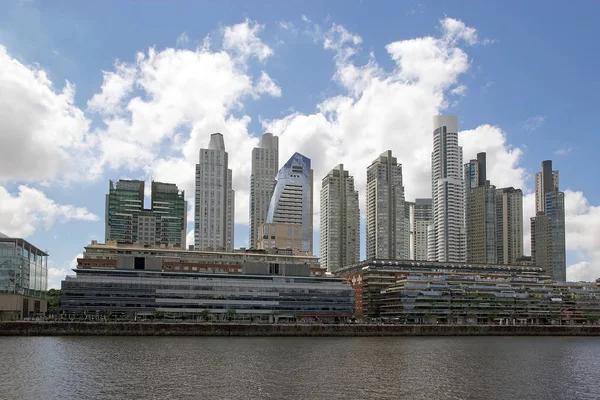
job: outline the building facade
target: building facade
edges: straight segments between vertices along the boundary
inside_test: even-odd
[[[536,174],[536,216],[531,218],[531,243],[533,263],[545,269],[556,281],[566,281],[566,250],[564,193],[559,191],[558,180],[558,171],[552,171],[552,160],[544,160],[542,164],[542,171]]]
[[[292,254],[305,254],[302,250],[302,224],[264,223],[259,226],[258,230],[259,234],[256,248],[260,250],[279,249],[286,250],[291,250]]]
[[[261,138],[259,146],[252,150],[252,169],[250,181],[250,189],[249,242],[250,248],[256,248],[259,238],[258,228],[266,221],[269,205],[275,186],[279,163],[278,154],[278,137],[270,133],[265,133]]]
[[[523,255],[523,194],[521,190],[510,187],[496,190],[496,224],[497,262],[501,264],[515,264]]]
[[[467,262],[474,263],[497,263],[496,218],[496,189],[486,178],[486,153],[478,153],[477,158],[464,165],[465,195],[466,244]]]
[[[187,204],[184,191],[180,191],[175,184],[151,181],[151,209],[144,208],[144,181],[132,180],[121,180],[117,182],[109,181],[109,192],[106,196],[105,221],[105,240],[114,240],[123,243],[163,244],[169,246],[186,247]]]
[[[462,171],[462,148],[458,144],[458,125],[457,116],[439,115],[433,117],[434,128],[433,135],[432,170],[433,223],[430,230],[428,245],[428,259],[433,261],[464,262],[466,258],[466,249],[464,183],[464,179]]]
[[[23,239],[8,237],[0,233],[0,321],[19,320],[23,318],[47,312],[47,301],[45,293],[48,289],[48,254]]]
[[[228,167],[228,154],[225,150],[224,138],[220,132],[211,135],[208,149],[200,149],[199,156],[199,162],[196,166],[195,185],[195,249],[200,250],[206,249],[225,250],[232,250],[234,245],[234,218],[235,194],[232,185],[232,171]]]
[[[275,188],[270,202],[266,220],[267,223],[293,224],[298,224],[302,225],[302,251],[312,255],[313,249],[313,173],[310,159],[298,153],[294,153],[292,156],[278,172]]]
[[[433,222],[432,199],[426,198],[417,198],[414,203],[412,217],[412,227],[413,245],[412,258],[415,260],[427,260],[428,228]]]
[[[359,197],[354,185],[354,179],[340,164],[328,173],[322,180],[320,199],[320,253],[321,265],[331,273],[345,266],[353,264],[360,260],[360,224]]]
[[[366,259],[378,258],[399,259],[407,260],[411,255],[406,253],[409,248],[410,239],[405,218],[405,199],[402,172],[402,165],[398,163],[396,158],[392,156],[392,152],[388,150],[375,159],[367,169],[367,194],[366,217]]]

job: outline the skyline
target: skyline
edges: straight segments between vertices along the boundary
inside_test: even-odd
[[[527,40],[522,46],[506,31],[469,11],[427,8],[411,17],[417,25],[377,31],[345,13],[332,12],[329,19],[320,12],[274,10],[274,16],[257,9],[221,17],[212,14],[194,31],[190,22],[171,28],[176,34],[142,32],[121,45],[103,46],[95,59],[74,44],[43,49],[15,40],[26,27],[27,13],[36,13],[46,24],[48,41],[63,38],[51,23],[54,14],[39,2],[0,4],[0,59],[0,66],[9,65],[0,79],[3,95],[0,119],[9,130],[0,130],[0,156],[0,232],[21,237],[50,252],[53,284],[70,270],[69,264],[90,240],[102,238],[105,187],[108,180],[124,178],[173,182],[185,191],[188,202],[188,244],[193,226],[193,173],[199,149],[207,146],[210,134],[222,131],[229,154],[236,200],[235,247],[246,246],[251,152],[264,131],[280,136],[280,160],[287,160],[296,150],[312,159],[314,172],[313,193],[318,193],[321,177],[342,162],[355,180],[361,204],[361,254],[364,250],[364,233],[366,166],[388,148],[402,164],[407,201],[430,197],[431,116],[441,113],[459,115],[459,141],[463,148],[463,163],[484,150],[488,155],[488,178],[497,187],[511,186],[524,190],[524,252],[530,254],[528,218],[535,214],[534,175],[543,160],[552,159],[561,176],[561,188],[565,190],[568,262],[567,277],[594,279],[600,275],[599,209],[600,196],[593,182],[584,179],[592,150],[598,139],[585,137],[586,130],[576,126],[599,104],[592,94],[576,97],[559,83],[551,84],[555,100],[543,100],[545,91],[532,77],[552,73],[562,66],[540,65],[525,56],[521,73],[493,68],[510,46],[519,54],[531,46],[537,59],[548,59],[544,49]],[[69,11],[79,26],[85,19],[84,6],[75,6]],[[580,70],[571,80],[574,87],[588,88],[583,80],[590,76]],[[314,244],[318,244],[319,201],[314,201]],[[206,34],[211,33],[211,45],[195,51],[196,44],[204,45]],[[595,261],[595,272],[587,273],[582,263]],[[61,64],[66,56],[75,61],[69,69]],[[533,24],[527,28],[550,34],[544,27]],[[511,27],[517,30],[527,21],[517,19]],[[95,31],[93,36],[102,39],[113,34]],[[518,94],[507,108],[507,93]],[[542,13],[556,12],[556,7],[547,7]],[[143,13],[158,12],[156,4]],[[350,7],[356,15],[360,6],[355,3]],[[581,106],[574,111],[569,99]],[[13,112],[19,104],[25,113]]]

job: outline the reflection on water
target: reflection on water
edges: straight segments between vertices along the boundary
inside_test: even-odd
[[[0,339],[0,399],[301,399],[597,399],[600,395],[600,340],[593,338],[499,337],[411,338],[225,338],[123,337],[4,337]]]

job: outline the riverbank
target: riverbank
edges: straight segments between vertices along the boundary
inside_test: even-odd
[[[377,325],[350,324],[346,325],[296,324],[251,324],[183,323],[121,323],[117,322],[103,323],[69,322],[20,322],[0,322],[0,336],[307,336],[311,337],[394,336],[600,336],[600,326],[516,326],[482,325],[473,326],[459,325]]]

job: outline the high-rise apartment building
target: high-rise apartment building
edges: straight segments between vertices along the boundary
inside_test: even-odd
[[[195,250],[206,250],[210,249],[232,251],[234,244],[234,215],[235,195],[232,186],[232,171],[228,167],[228,154],[225,150],[224,139],[222,133],[213,133],[210,138],[208,149],[200,149],[199,156],[199,162],[196,166],[195,187]]]
[[[426,198],[417,198],[414,203],[413,207],[412,218],[412,258],[415,260],[420,260],[427,261],[427,250],[428,236],[427,229],[433,222],[432,199]]]
[[[366,259],[373,259],[377,258],[386,259],[409,259],[409,238],[405,216],[405,199],[402,172],[402,166],[392,154],[390,149],[376,158],[367,169],[366,244]]]
[[[325,268],[330,272],[334,272],[343,267],[356,263],[360,261],[360,226],[359,197],[354,185],[354,179],[340,164],[328,173],[322,180],[320,199],[320,258],[321,266]]]
[[[552,171],[552,160],[542,161],[542,171],[536,174],[536,216],[531,219],[531,236],[532,260],[535,265],[544,268],[548,274],[552,276],[553,280],[560,281],[566,281],[566,254],[565,231],[565,216],[564,193],[559,191],[558,180],[558,171]]]
[[[486,153],[478,153],[477,158],[464,165],[465,195],[465,213],[467,238],[466,243],[467,263],[486,263],[497,264],[496,223],[496,189],[486,178]]]
[[[144,181],[134,180],[120,180],[117,182],[109,181],[109,192],[106,196],[105,223],[105,241],[113,240],[122,243],[139,243],[180,247],[185,249],[186,243],[187,205],[184,191],[180,191],[175,184],[156,182],[152,181],[151,204],[151,209],[144,209]]]
[[[270,202],[276,183],[276,177],[278,170],[278,137],[270,133],[265,133],[261,138],[259,146],[252,150],[252,169],[250,182],[249,235],[250,248],[256,248],[258,245],[259,234],[258,229],[266,220],[267,215]]]
[[[521,190],[511,187],[496,189],[496,232],[497,254],[497,262],[500,264],[515,264],[519,258],[523,256],[523,194]]]
[[[313,173],[310,159],[298,153],[294,153],[292,156],[278,172],[275,188],[270,203],[266,220],[267,223],[298,224],[302,225],[302,251],[312,255],[313,247]]]
[[[432,170],[433,223],[428,230],[428,259],[432,261],[449,262],[466,262],[466,249],[464,184],[462,169],[462,148],[458,144],[458,125],[457,116],[439,115],[433,117],[434,128],[433,135]]]

